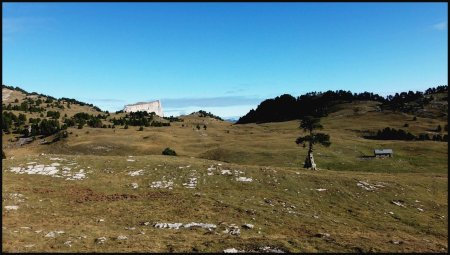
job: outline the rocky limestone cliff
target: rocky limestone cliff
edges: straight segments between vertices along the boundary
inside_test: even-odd
[[[134,104],[127,105],[125,106],[123,111],[126,112],[130,112],[145,111],[150,113],[151,112],[155,112],[157,116],[164,117],[161,102],[158,100],[155,101],[149,102],[141,102]]]

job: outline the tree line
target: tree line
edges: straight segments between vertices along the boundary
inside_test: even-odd
[[[268,99],[259,104],[256,110],[252,110],[236,122],[237,124],[254,123],[277,122],[301,119],[306,116],[310,116],[318,118],[326,116],[329,112],[330,107],[338,103],[351,102],[357,100],[368,100],[384,102],[385,99],[377,94],[366,92],[357,94],[353,94],[349,91],[340,90],[336,91],[330,91],[323,92],[310,92],[296,98],[288,94],[281,95],[273,99]]]
[[[398,93],[394,95],[390,95],[385,98],[379,95],[370,92],[356,93],[352,93],[349,91],[340,90],[334,91],[329,90],[325,92],[310,92],[298,97],[294,97],[288,94],[284,94],[271,99],[267,99],[260,103],[257,108],[251,110],[237,121],[236,124],[275,122],[279,122],[300,119],[306,116],[321,117],[327,116],[332,110],[332,106],[341,103],[349,103],[355,101],[360,101],[364,100],[382,102],[381,110],[387,109],[404,111],[407,112],[413,110],[413,107],[417,107],[422,108],[433,100],[432,96],[424,96],[424,93],[418,91],[414,92],[413,91]],[[448,85],[443,85],[436,88],[427,89],[425,93],[438,92],[444,92],[448,91]],[[415,106],[406,105],[411,102],[415,102]]]
[[[429,140],[436,141],[440,141],[447,142],[448,140],[448,135],[434,134],[431,137],[430,135],[426,133],[422,133],[417,136],[410,133],[402,129],[398,129],[387,127],[385,128],[377,131],[376,134],[372,135],[368,135],[362,136],[367,139],[384,140],[397,140],[414,141],[412,140],[423,141]]]

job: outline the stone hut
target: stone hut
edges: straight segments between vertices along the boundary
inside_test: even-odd
[[[391,149],[375,149],[374,152],[374,156],[377,157],[393,157],[393,150]]]

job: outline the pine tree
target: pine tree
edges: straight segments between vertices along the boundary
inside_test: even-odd
[[[303,136],[296,139],[296,144],[303,144],[305,148],[307,142],[309,146],[308,149],[308,154],[304,164],[304,168],[311,168],[312,170],[316,170],[316,165],[314,161],[313,154],[313,144],[320,144],[327,147],[331,145],[330,138],[329,134],[319,133],[313,132],[318,129],[322,129],[324,127],[320,123],[320,118],[314,118],[310,116],[305,116],[301,122],[299,128],[302,128],[305,132],[309,132],[309,135]]]

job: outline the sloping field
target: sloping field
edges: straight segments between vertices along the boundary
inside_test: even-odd
[[[189,252],[219,252],[233,248],[240,251],[329,252],[448,252],[448,183],[447,174],[411,173],[372,173],[324,170],[313,172],[297,168],[241,165],[186,157],[154,156],[103,156],[46,154],[42,155],[35,154],[4,160],[2,166],[3,196],[3,251],[8,252]],[[159,223],[181,223],[172,225]]]

